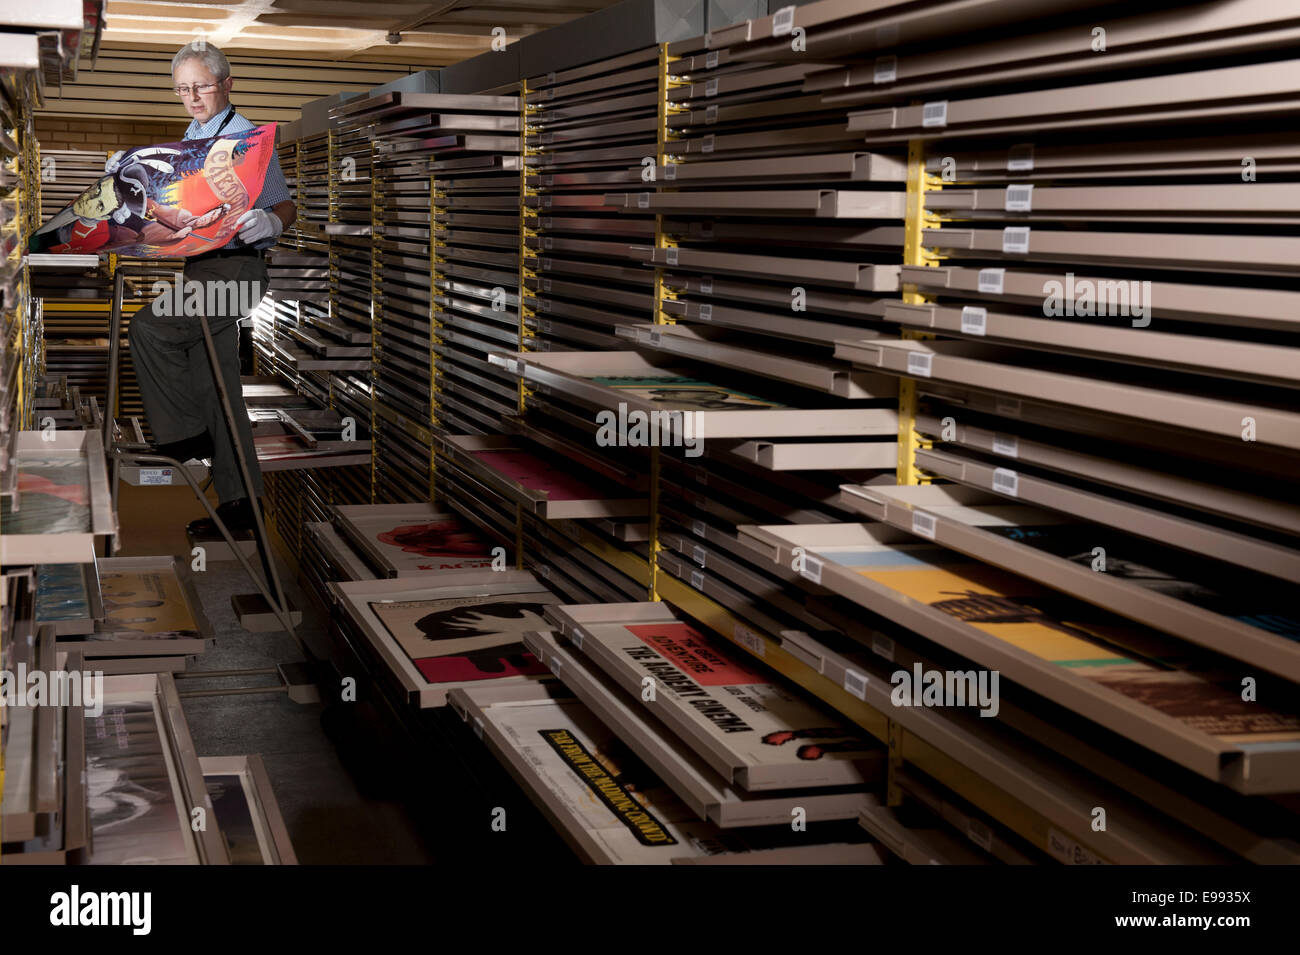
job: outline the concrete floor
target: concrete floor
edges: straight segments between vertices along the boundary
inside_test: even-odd
[[[330,639],[328,614],[280,560],[281,575],[293,603],[305,613],[298,632],[317,656],[332,660],[342,674],[358,676],[358,702],[302,705],[290,701],[285,692],[188,696],[195,691],[247,686],[278,686],[276,676],[249,676],[229,679],[182,677],[177,682],[196,751],[202,756],[261,754],[299,861],[304,864],[530,864],[551,866],[576,862],[573,855],[480,742],[449,710],[403,715],[409,725],[399,725],[387,703],[367,685],[357,667]],[[295,640],[286,633],[249,633],[240,627],[230,604],[230,595],[255,591],[237,562],[208,562],[207,571],[195,575],[196,587],[215,636],[215,645],[190,665],[189,674],[215,670],[264,668],[303,659]],[[203,512],[187,487],[121,488],[121,555],[188,554],[184,524]],[[507,832],[491,831],[492,810],[499,805],[507,808]]]

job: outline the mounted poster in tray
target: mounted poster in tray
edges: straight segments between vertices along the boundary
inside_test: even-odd
[[[526,631],[545,629],[544,608],[561,600],[525,571],[448,570],[431,579],[409,578],[329,584],[348,618],[362,633],[418,707],[445,706],[447,692],[452,688],[496,681],[527,682],[547,674],[546,668],[523,646],[522,637]]]
[[[236,237],[238,219],[253,206],[262,191],[266,171],[275,147],[275,123],[239,132],[227,132],[212,138],[169,143],[126,150],[115,165],[30,237],[29,250],[36,253],[77,254],[107,252],[151,258],[187,257],[224,246]]]
[[[337,505],[333,508],[335,526],[361,553],[370,565],[383,577],[426,576],[443,570],[488,569],[492,562],[492,544],[485,540],[453,513],[442,511],[427,503],[405,504]]]

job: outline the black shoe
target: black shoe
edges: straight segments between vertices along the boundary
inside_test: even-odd
[[[191,459],[198,460],[211,458],[214,452],[214,444],[209,433],[206,429],[198,434],[176,441],[156,444],[156,450],[161,455],[173,458],[183,463]]]
[[[216,510],[219,517],[234,538],[252,539],[255,524],[253,511],[247,498],[241,498],[236,500],[219,504]],[[190,522],[186,528],[187,534],[195,537],[220,540],[221,534],[212,518],[204,518]]]

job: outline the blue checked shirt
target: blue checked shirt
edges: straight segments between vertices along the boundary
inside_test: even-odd
[[[264,179],[262,191],[252,207],[269,210],[278,203],[292,200],[287,184],[279,163],[277,153],[274,149]],[[193,119],[182,138],[186,140],[210,138],[216,134],[230,108],[229,106],[215,114],[205,125]],[[237,111],[221,132],[240,132],[255,128],[254,124]],[[255,244],[254,248],[265,249],[275,244],[276,239],[267,239]],[[247,247],[243,242],[233,239],[225,248]]]

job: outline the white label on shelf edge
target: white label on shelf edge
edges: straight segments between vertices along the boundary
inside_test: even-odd
[[[844,674],[843,685],[845,690],[852,695],[860,699],[865,701],[866,691],[868,680],[867,676],[851,669],[846,669]]]
[[[665,249],[665,254],[666,264],[670,267],[677,267],[679,262],[679,247],[675,246],[670,246]]]
[[[700,571],[692,570],[690,576],[691,586],[697,590],[703,590],[704,580],[703,574]]]
[[[934,541],[936,534],[936,518],[923,511],[912,511],[911,529],[914,534]]]
[[[706,523],[701,520],[694,520],[692,524],[692,532],[698,536],[706,536]]]
[[[772,36],[777,37],[792,34],[796,6],[790,5],[777,10],[773,15],[772,26]]]
[[[1009,435],[998,433],[994,433],[992,441],[992,449],[994,453],[1015,458],[1018,457],[1018,437],[1014,435]]]
[[[714,134],[709,134],[704,137],[701,146],[701,151],[704,153],[710,153],[714,152],[715,138]]]
[[[985,268],[979,270],[977,288],[979,292],[1002,295],[1004,291],[1005,273],[1005,268]]]
[[[1047,847],[1050,854],[1054,856],[1063,863],[1069,865],[1087,865],[1108,864],[1101,858],[1070,837],[1049,826]]]
[[[549,663],[549,668],[555,677],[560,678],[562,673],[563,665],[563,660],[559,657],[552,657]]]
[[[676,163],[668,162],[663,166],[663,173],[665,181],[676,181],[678,169]]]
[[[823,566],[823,562],[820,558],[806,554],[804,558],[803,568],[801,571],[802,576],[817,584],[821,583]]]
[[[897,78],[897,58],[893,56],[885,56],[875,60],[873,68],[873,84],[894,83]]]
[[[975,306],[965,306],[962,308],[960,329],[962,333],[981,336],[986,335],[987,315],[987,308]]]
[[[1005,196],[1005,211],[1012,212],[1032,212],[1032,202],[1033,184],[1028,184],[1007,185]]]
[[[172,485],[172,468],[143,468],[139,470],[140,484],[148,486],[163,485]]]
[[[717,122],[718,112],[718,106],[714,104],[707,107],[705,111],[705,124],[714,124]]]
[[[692,556],[695,562],[699,564],[701,567],[705,567],[707,563],[707,552],[701,545],[693,545]]]
[[[720,55],[720,51],[710,51],[706,56],[706,69],[713,69],[717,67],[719,63]]]
[[[638,208],[643,209],[648,209],[650,205],[650,192],[642,192],[638,194],[637,203]]]
[[[873,634],[871,640],[871,647],[873,652],[892,662],[894,661],[895,647],[894,641],[886,636],[878,634]]]
[[[717,95],[719,86],[719,81],[716,77],[707,81],[705,85],[705,97],[712,97]]]
[[[653,347],[657,347],[661,345],[662,337],[662,331],[656,328],[650,330],[648,336],[649,344]]]
[[[736,624],[733,633],[735,641],[748,649],[759,657],[765,657],[765,645],[761,637],[741,624]]]
[[[1008,227],[1003,230],[1002,245],[1002,252],[1008,254],[1025,254],[1029,253],[1030,227]]]
[[[584,634],[581,628],[575,627],[572,631],[570,638],[577,649],[582,650],[584,639]]]
[[[473,718],[473,729],[476,736],[480,739],[482,739],[484,731],[483,720],[478,716],[476,714]]]
[[[936,101],[923,104],[922,128],[945,127],[947,123],[948,101]]]
[[[993,490],[1012,496],[1018,496],[1018,474],[1014,470],[1002,468],[996,468],[993,473],[992,484]]]
[[[698,308],[698,319],[704,321],[711,321],[712,315],[712,305],[707,303],[703,304],[700,304]]]
[[[1017,417],[1021,416],[1022,405],[1021,400],[1016,398],[997,398],[995,401],[995,413],[1002,415]]]
[[[992,831],[988,826],[976,819],[968,818],[966,832],[971,841],[986,851],[992,851],[993,835]]]
[[[699,280],[701,294],[712,294],[713,290],[713,276],[703,276]]]
[[[542,278],[541,283],[542,291],[546,293],[550,292],[552,289],[552,280],[548,278]]]
[[[1007,172],[1032,172],[1034,168],[1034,147],[1032,143],[1014,145],[1009,149],[1007,167]]]
[[[909,352],[907,358],[907,375],[915,377],[931,377],[932,354],[921,352]]]
[[[535,566],[537,571],[544,579],[549,579],[550,573],[549,565],[545,564],[539,564]]]

